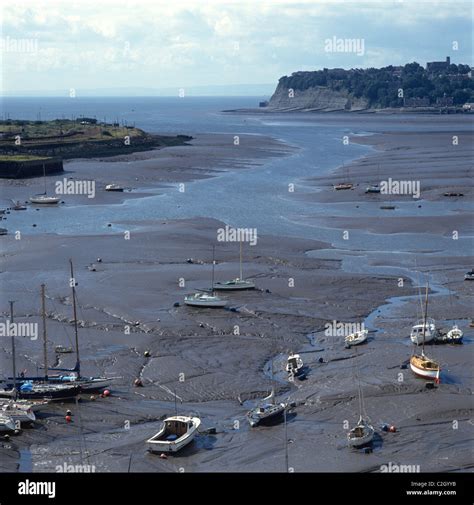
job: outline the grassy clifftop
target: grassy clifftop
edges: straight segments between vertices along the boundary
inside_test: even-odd
[[[174,136],[151,135],[138,128],[115,124],[99,123],[94,119],[86,118],[76,120],[28,121],[14,120],[0,121],[0,154],[3,160],[22,161],[25,156],[38,159],[43,158],[58,157],[63,159],[74,158],[102,157],[123,154],[155,148],[185,144],[191,137],[182,135]]]

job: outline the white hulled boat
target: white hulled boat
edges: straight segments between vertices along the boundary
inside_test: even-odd
[[[285,368],[287,372],[296,375],[303,369],[304,365],[303,361],[300,355],[298,354],[293,354],[293,353],[288,356],[286,366]]]
[[[213,246],[212,272],[211,285],[211,293],[200,292],[188,295],[184,297],[184,303],[189,306],[207,308],[224,308],[227,304],[227,300],[221,298],[214,293],[214,285],[215,251]]]
[[[49,196],[47,195],[46,184],[46,178],[45,165],[43,162],[43,176],[44,180],[45,190],[43,194],[33,195],[35,196],[30,197],[30,202],[36,204],[54,205],[59,203],[60,202],[60,198],[59,197]]]
[[[419,345],[423,342],[423,338],[426,343],[432,341],[436,335],[436,325],[434,319],[428,318],[426,321],[422,320],[418,321],[412,328],[410,335],[410,339],[414,344]]]
[[[255,289],[255,283],[251,281],[243,279],[242,258],[242,242],[240,242],[240,255],[239,259],[240,267],[240,276],[232,280],[225,282],[217,282],[213,285],[215,290],[244,290]]]
[[[153,453],[177,452],[193,440],[202,421],[198,417],[178,416],[173,416],[164,420],[162,427],[158,433],[146,441],[149,451]]]
[[[373,439],[375,432],[374,427],[366,420],[361,416],[356,426],[349,431],[348,436],[348,444],[352,447],[361,447],[370,443]]]
[[[349,346],[352,346],[361,344],[367,340],[368,336],[368,330],[366,329],[362,329],[364,330],[357,331],[353,333],[346,336],[345,339],[345,344]]]

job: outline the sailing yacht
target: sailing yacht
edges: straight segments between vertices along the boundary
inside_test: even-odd
[[[414,374],[426,379],[435,379],[438,383],[441,369],[439,363],[425,355],[425,334],[428,327],[427,321],[428,299],[428,291],[429,287],[427,283],[425,301],[424,319],[422,338],[422,350],[420,354],[413,354],[410,360],[410,367]]]
[[[215,249],[213,248],[212,272],[211,285],[211,293],[204,292],[200,292],[192,294],[185,296],[184,303],[189,306],[197,307],[210,308],[224,308],[227,304],[227,300],[221,298],[215,294],[214,281],[214,275],[215,261],[214,257]]]
[[[43,162],[43,168],[44,188],[45,190],[43,194],[33,195],[35,196],[30,197],[30,202],[36,204],[43,204],[54,205],[59,203],[60,199],[59,197],[49,196],[47,195],[46,182],[46,176],[45,165]]]
[[[358,386],[359,404],[359,419],[355,427],[350,430],[347,435],[349,447],[361,447],[370,443],[373,439],[375,433],[375,429],[371,424],[365,412],[365,409],[363,395],[359,378]]]
[[[73,313],[75,337],[75,342],[76,362],[75,367],[71,369],[61,368],[49,368],[48,371],[61,372],[68,372],[68,374],[60,374],[48,375],[48,380],[51,384],[73,386],[83,391],[96,391],[110,386],[113,378],[103,377],[86,377],[81,375],[80,364],[80,358],[79,341],[77,315],[77,307],[74,272],[72,260],[70,260],[70,270],[71,280]],[[47,369],[47,365],[45,362],[45,369]],[[29,378],[34,380],[39,378]]]
[[[251,427],[255,427],[260,424],[264,424],[281,416],[285,411],[288,405],[284,403],[275,403],[275,398],[274,391],[273,388],[269,396],[265,397],[259,405],[247,413],[247,418]]]
[[[240,264],[240,273],[239,277],[222,283],[217,281],[214,285],[214,290],[244,290],[255,289],[255,283],[251,281],[243,279],[242,258],[242,241],[240,241],[240,256],[239,260]]]
[[[16,358],[14,337],[12,334],[12,354],[13,376],[10,380],[14,380],[12,384],[7,384],[0,392],[0,398],[9,398],[14,400],[21,399],[26,400],[31,399],[66,400],[72,398],[77,395],[80,391],[79,387],[63,384],[49,384],[47,370],[47,343],[46,324],[45,301],[45,285],[41,285],[42,302],[43,324],[43,346],[45,369],[45,375],[42,377],[37,377],[32,379],[23,377],[19,378],[16,375]],[[11,302],[10,309],[10,320],[13,324],[13,302]]]

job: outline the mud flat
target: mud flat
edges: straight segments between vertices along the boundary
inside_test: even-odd
[[[39,322],[39,285],[45,281],[47,288],[49,360],[67,368],[75,363],[73,354],[54,355],[55,345],[72,345],[73,331],[67,259],[73,258],[76,269],[83,375],[104,374],[115,377],[111,397],[93,399],[84,394],[77,405],[53,405],[40,414],[36,429],[28,429],[0,446],[1,470],[57,471],[58,466],[87,464],[99,471],[285,471],[284,425],[250,429],[244,414],[274,387],[278,398],[297,403],[287,420],[289,465],[295,471],[378,471],[385,463],[419,465],[421,471],[465,471],[472,468],[472,331],[468,327],[473,295],[463,275],[469,261],[461,250],[459,255],[440,253],[417,254],[417,265],[405,251],[357,250],[342,252],[325,242],[278,236],[259,236],[257,246],[245,246],[243,272],[259,286],[257,290],[226,295],[233,310],[194,309],[182,305],[184,294],[210,287],[212,246],[223,223],[210,218],[143,221],[148,231],[132,232],[129,241],[121,234],[71,236],[47,234],[2,237],[1,306],[15,299],[17,321]],[[456,320],[466,334],[464,346],[431,346],[427,351],[442,362],[442,385],[430,390],[404,366],[413,351],[408,335],[419,308],[416,269],[433,279],[430,313],[442,328]],[[161,420],[174,412],[199,414],[203,421],[203,431],[189,447],[167,460],[146,453],[144,441],[157,431]],[[349,450],[345,444],[347,427],[358,420],[357,373],[362,379],[366,410],[378,432],[371,454]],[[328,336],[325,326],[334,321],[367,323],[371,335],[366,345],[346,350],[341,336]],[[215,279],[221,281],[236,277],[239,270],[238,243],[217,243]],[[136,159],[141,185],[157,191],[160,184],[176,181],[176,174],[151,168],[162,162]],[[18,369],[33,372],[42,362],[42,342],[17,338]],[[310,369],[306,380],[289,382],[282,371],[285,355],[298,350]],[[11,370],[10,342],[6,339],[1,343],[0,368]],[[215,169],[249,168],[237,153],[235,159],[226,154],[226,160]],[[204,163],[211,146],[203,147],[203,170],[186,177],[210,176],[212,165]],[[94,165],[76,161],[77,176],[94,172]],[[313,181],[316,192],[302,198],[326,198],[321,180]],[[425,220],[429,227],[418,232],[421,239],[439,219],[435,212]],[[383,223],[371,232],[382,239],[392,231]],[[364,215],[356,222],[346,220],[344,229],[363,228]],[[347,199],[346,216],[356,216],[355,202]],[[379,427],[384,423],[396,425],[397,433],[384,433]],[[66,408],[73,410],[73,423],[67,424],[64,418]],[[255,148],[256,164],[269,155]],[[328,191],[337,199],[357,193]],[[171,157],[191,147],[166,149]],[[110,174],[128,159],[109,164]],[[145,387],[133,387],[134,379],[141,378]],[[380,161],[390,158],[381,150]],[[284,149],[275,143],[275,153]]]
[[[165,186],[184,184],[191,181],[208,178],[228,170],[248,169],[257,166],[270,157],[288,155],[296,150],[288,145],[272,138],[256,135],[240,135],[239,144],[235,145],[234,135],[222,134],[201,134],[193,134],[193,139],[186,145],[169,147],[104,158],[68,160],[64,162],[64,173],[53,177],[48,177],[46,182],[48,194],[53,194],[55,190],[55,182],[65,178],[71,181],[95,181],[95,198],[89,198],[85,195],[68,194],[64,197],[68,204],[95,205],[120,203],[126,198],[137,198],[158,194]],[[27,201],[32,194],[44,191],[43,177],[20,180],[8,179],[0,180],[0,205],[7,206],[14,200]],[[105,192],[105,186],[112,183],[125,187],[125,193]]]

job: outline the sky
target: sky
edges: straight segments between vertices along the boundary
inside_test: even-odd
[[[211,94],[233,86],[234,94],[248,94],[253,85],[265,85],[272,90],[280,77],[296,71],[329,68],[361,68],[403,64],[416,61],[423,65],[428,61],[444,60],[449,54],[453,63],[472,63],[472,3],[468,0],[431,1],[427,0],[319,1],[242,0],[238,1],[212,0],[81,0],[21,0],[7,3],[0,0],[1,18],[0,56],[2,61],[1,88],[2,95],[42,94],[53,93],[68,97],[72,91],[78,94],[87,89],[126,95],[133,89],[135,94],[174,94],[211,90]],[[343,42],[347,39],[357,39],[357,51]]]

